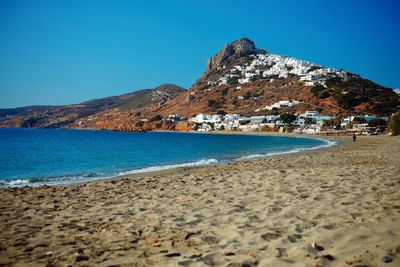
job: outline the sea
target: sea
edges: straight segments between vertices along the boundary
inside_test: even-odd
[[[273,136],[227,134],[208,134],[165,132],[156,132],[138,133],[92,130],[44,129],[25,129],[0,129],[0,187],[12,187],[50,185],[62,185],[99,179],[104,179],[129,174],[148,172],[178,167],[184,167],[210,165],[241,160],[246,160],[274,155],[298,152],[304,150],[316,149],[334,145],[334,142],[315,138],[306,138]]]

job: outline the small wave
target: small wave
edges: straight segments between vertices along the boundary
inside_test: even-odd
[[[318,149],[325,148],[337,145],[341,142],[336,141],[323,139],[317,138],[312,138],[314,139],[322,141],[324,144],[315,147],[303,149],[306,150],[313,150]]]
[[[88,173],[90,174],[74,175],[63,176],[49,177],[40,177],[25,179],[18,179],[7,181],[0,181],[0,187],[16,187],[33,186],[52,185],[50,186],[61,185],[65,185],[80,182],[102,179],[110,178],[116,175],[111,175],[107,176],[104,174],[100,174]]]
[[[262,154],[256,154],[243,156],[235,159],[233,160],[236,161],[249,160],[262,158],[265,157],[281,155],[297,153],[303,151],[312,150],[330,147],[339,144],[339,142],[330,140],[315,138],[311,138],[314,139],[319,140],[323,142],[324,143],[318,146],[306,148],[295,148],[290,150],[277,152],[273,152]]]
[[[30,181],[27,179],[15,179],[17,180],[5,181],[0,181],[0,186],[3,187],[19,187],[29,185]]]
[[[149,167],[145,168],[127,171],[115,173],[89,173],[85,174],[64,176],[50,177],[40,177],[28,179],[17,179],[9,181],[0,181],[0,187],[20,187],[27,186],[56,185],[65,185],[74,183],[91,181],[116,177],[124,175],[150,172],[182,167],[187,167],[204,166],[218,163],[218,160],[214,159],[204,159],[194,162],[186,163],[170,165],[158,166]]]
[[[184,167],[189,167],[204,166],[213,164],[217,164],[219,161],[215,159],[205,159],[194,162],[178,164],[159,166],[149,167],[140,169],[127,171],[123,172],[119,172],[117,176],[132,174],[142,173],[158,171],[169,169]]]
[[[234,161],[239,161],[246,160],[255,159],[259,158],[264,157],[267,155],[265,154],[254,154],[252,155],[242,156],[238,158],[234,159]]]

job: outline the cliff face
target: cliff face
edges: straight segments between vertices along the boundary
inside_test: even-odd
[[[261,54],[268,53],[264,50],[256,49],[254,42],[246,38],[241,38],[226,45],[217,53],[207,60],[206,69],[203,76],[207,76],[214,71],[219,67],[223,66],[223,64],[228,63],[228,64],[241,57],[259,53]]]

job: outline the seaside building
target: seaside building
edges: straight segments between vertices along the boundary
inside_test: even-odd
[[[319,112],[317,111],[308,111],[308,110],[302,115],[306,118],[315,118],[313,117],[319,116]]]
[[[210,117],[209,115],[201,113],[197,114],[194,118],[193,117],[190,121],[198,123],[202,123],[208,121],[209,121]]]
[[[353,124],[353,125],[352,129],[355,130],[361,131],[369,129],[368,128],[368,123],[362,123],[360,124]]]
[[[289,124],[279,120],[280,115],[268,115],[244,117],[239,114],[225,114],[224,116],[217,114],[206,114],[200,113],[188,121],[196,123],[197,127],[193,127],[198,131],[227,130],[252,131],[259,131],[267,127],[274,128],[284,127],[285,130],[289,126],[291,132],[294,128],[296,133],[313,134],[319,133],[324,126],[325,121],[333,120],[337,117],[326,115],[320,115],[318,111],[312,110],[308,110],[303,114],[297,114],[295,120]],[[341,128],[346,128],[348,124],[354,120],[355,116],[349,116],[341,119]],[[296,104],[301,102],[283,100],[276,103],[278,105],[289,106],[294,103]],[[363,118],[367,121],[381,117],[366,115],[360,115],[356,117]],[[362,123],[356,124],[357,130],[364,130],[369,125],[366,123]],[[389,118],[382,117],[382,119],[387,119]],[[173,115],[177,116],[178,114]]]

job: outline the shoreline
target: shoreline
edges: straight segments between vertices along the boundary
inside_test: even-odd
[[[0,264],[6,265],[103,266],[115,265],[150,266],[270,266],[345,266],[349,265],[382,266],[382,257],[387,256],[393,260],[383,266],[398,266],[400,259],[400,160],[397,155],[400,148],[399,137],[379,136],[360,137],[354,144],[349,137],[334,137],[342,144],[331,148],[203,167],[174,169],[160,172],[130,175],[107,180],[64,186],[50,186],[0,189],[0,231]]]
[[[79,178],[75,181],[69,181],[67,180],[64,182],[54,179],[54,181],[50,180],[39,181],[42,179],[47,179],[56,178],[58,177],[42,178],[21,178],[8,181],[0,181],[3,184],[0,189],[7,188],[35,187],[48,186],[65,186],[95,182],[125,177],[131,175],[144,174],[161,173],[165,171],[176,170],[183,168],[193,168],[206,167],[243,161],[251,161],[271,157],[301,153],[308,151],[312,151],[324,149],[328,149],[335,146],[340,145],[340,142],[336,141],[329,137],[321,136],[305,136],[300,134],[296,134],[261,132],[239,132],[234,131],[192,132],[159,131],[154,131],[152,132],[169,133],[202,134],[229,135],[256,136],[284,137],[320,140],[325,143],[318,146],[309,148],[298,148],[290,150],[278,152],[271,152],[264,154],[254,154],[231,159],[227,160],[223,159],[218,160],[213,158],[199,160],[192,162],[186,162],[168,165],[159,165],[124,171],[111,172],[103,177],[98,177],[87,179],[83,178]],[[76,177],[73,175],[66,175],[62,177]],[[31,184],[30,180],[37,180]],[[78,177],[82,175],[76,175]]]

